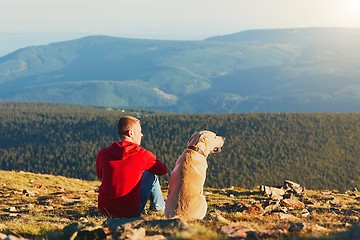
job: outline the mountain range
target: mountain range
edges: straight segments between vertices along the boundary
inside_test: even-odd
[[[90,36],[78,39],[19,49],[0,58],[0,101],[56,102],[117,108],[138,108],[183,113],[226,113],[249,112],[360,112],[360,29],[348,28],[300,28],[298,29],[282,29],[252,30],[195,41],[158,40],[148,39],[134,39],[105,36]]]

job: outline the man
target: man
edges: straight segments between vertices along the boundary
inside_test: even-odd
[[[150,208],[153,210],[163,210],[165,205],[157,175],[163,175],[168,172],[166,165],[158,160],[155,155],[140,146],[141,140],[143,136],[140,121],[136,118],[129,116],[124,116],[119,119],[117,129],[120,140],[119,142],[114,142],[109,146],[100,150],[96,159],[96,172],[98,177],[102,179],[98,197],[98,207],[101,213],[109,217],[136,217],[140,215],[144,208],[148,199],[150,198]]]

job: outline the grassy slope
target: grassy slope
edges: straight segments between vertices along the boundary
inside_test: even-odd
[[[96,190],[101,182],[66,178],[61,176],[56,176],[24,172],[0,171],[0,184],[1,188],[0,195],[0,232],[6,233],[13,232],[32,239],[37,238],[57,239],[62,237],[62,229],[74,222],[90,222],[99,225],[106,219],[97,212],[97,195]],[[301,217],[299,210],[290,210],[291,218],[281,219],[280,214],[273,214],[253,215],[246,211],[239,211],[239,206],[264,203],[265,199],[256,188],[252,190],[237,188],[228,188],[226,189],[206,189],[206,194],[209,207],[205,220],[188,222],[190,229],[186,232],[182,232],[176,229],[146,228],[147,235],[161,234],[169,238],[180,238],[203,239],[226,238],[221,231],[221,227],[227,225],[229,221],[258,230],[267,230],[279,228],[288,228],[290,223],[301,222],[307,224],[316,224],[326,229],[299,233],[300,235],[291,235],[292,239],[340,239],[345,236],[339,236],[338,232],[346,231],[353,225],[359,224],[360,210],[360,192],[342,193],[331,191],[313,191],[307,190],[305,197],[311,205],[305,204],[310,213],[309,217]],[[151,213],[141,216],[146,220],[156,220],[165,219],[162,215]],[[168,189],[163,189],[164,197]]]

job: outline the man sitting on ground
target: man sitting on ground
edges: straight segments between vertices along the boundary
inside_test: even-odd
[[[114,142],[109,146],[100,150],[96,158],[96,169],[97,177],[101,178],[102,182],[99,189],[98,202],[98,208],[101,213],[109,217],[137,217],[142,213],[148,199],[150,199],[150,209],[160,211],[164,209],[165,205],[157,175],[164,175],[168,171],[166,165],[157,159],[154,154],[140,146],[141,140],[143,136],[140,121],[136,118],[129,116],[124,116],[119,119],[117,128],[120,141]]]

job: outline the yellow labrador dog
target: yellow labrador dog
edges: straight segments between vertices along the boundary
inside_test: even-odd
[[[205,197],[203,194],[203,188],[206,178],[207,158],[210,153],[219,153],[224,143],[225,138],[210,131],[203,130],[193,134],[188,141],[188,146],[178,158],[175,167],[172,172],[170,177],[168,194],[165,209],[165,216],[168,218],[178,217],[184,219],[202,219],[205,217],[207,209],[207,205]]]

